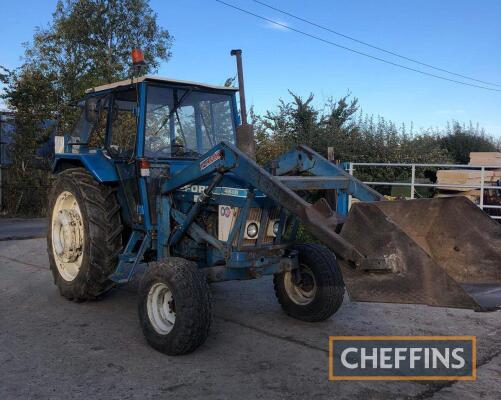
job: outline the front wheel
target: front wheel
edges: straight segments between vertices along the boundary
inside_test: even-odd
[[[274,287],[276,296],[285,313],[294,318],[305,321],[313,322],[326,320],[338,310],[342,303],[344,295],[344,284],[341,272],[334,254],[323,245],[313,244],[301,244],[293,247],[299,254],[299,271],[283,272],[274,276]]]
[[[182,258],[171,257],[160,262],[155,262],[150,264],[141,281],[139,292],[139,303],[138,308],[140,321],[143,332],[149,344],[157,350],[169,355],[180,355],[190,353],[203,344],[208,336],[211,320],[210,292],[205,275],[198,269],[195,263]]]

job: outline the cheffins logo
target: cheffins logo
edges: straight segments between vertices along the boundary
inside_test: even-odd
[[[330,336],[329,341],[329,380],[476,380],[476,336]]]

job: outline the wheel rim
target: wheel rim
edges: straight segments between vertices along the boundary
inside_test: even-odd
[[[51,225],[52,250],[57,268],[62,278],[67,281],[72,281],[77,277],[82,263],[84,243],[84,231],[82,214],[76,198],[72,193],[68,191],[61,192],[56,201],[53,209]]]
[[[168,334],[174,327],[176,316],[174,298],[170,289],[165,283],[155,283],[149,290],[147,302],[147,310],[149,319],[151,324],[157,333],[164,335]]]
[[[289,298],[295,303],[299,305],[306,305],[311,303],[315,297],[317,290],[317,284],[313,273],[311,269],[305,265],[301,264],[300,267],[301,282],[297,285],[294,281],[292,272],[286,272],[284,276],[284,284],[285,290]]]

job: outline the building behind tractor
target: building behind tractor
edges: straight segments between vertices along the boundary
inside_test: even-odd
[[[414,303],[487,310],[496,309],[501,303],[501,228],[467,200],[461,198],[386,202],[381,195],[307,147],[301,145],[263,167],[255,163],[252,130],[246,119],[241,50],[231,52],[237,57],[241,113],[236,109],[238,89],[146,76],[89,89],[79,104],[82,114],[72,134],[55,138],[56,154],[53,168],[56,179],[49,201],[48,255],[53,276],[62,296],[77,301],[97,299],[115,285],[128,282],[138,273],[142,273],[139,295],[139,317],[146,340],[156,349],[171,355],[191,352],[206,340],[211,322],[210,282],[256,278],[273,274],[275,294],[284,311],[293,318],[313,322],[328,319],[341,305],[346,284],[353,300]],[[360,200],[344,220],[333,210],[322,195],[337,190],[339,197],[350,195]],[[300,224],[322,243],[297,244],[296,235]]]

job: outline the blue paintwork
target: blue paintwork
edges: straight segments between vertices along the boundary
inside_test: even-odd
[[[145,82],[139,84],[139,110],[141,110],[138,115],[136,145],[136,156],[139,160],[143,159],[144,155],[145,130],[146,120],[146,99],[147,87]],[[151,232],[154,228],[151,221],[150,204],[148,200],[147,185],[146,177],[140,176],[138,178],[140,202],[142,207],[144,224],[146,232]]]
[[[166,195],[211,175],[216,172],[225,172],[230,171],[241,179],[245,181],[246,186],[259,190],[276,203],[277,207],[282,207],[294,216],[300,219],[310,231],[343,258],[352,261],[356,264],[362,262],[364,256],[351,245],[334,232],[327,222],[330,216],[319,211],[297,194],[291,190],[277,178],[261,167],[232,145],[227,143],[220,143],[200,158],[200,161],[193,163],[173,176],[162,185],[161,194]],[[362,200],[377,201],[383,197],[366,185],[351,176],[310,149],[300,146],[299,148],[285,155],[274,163],[276,175],[298,171],[323,176],[341,176],[349,180],[346,192]],[[237,248],[241,244],[244,224],[237,220],[240,231]],[[291,160],[296,160],[295,168]]]
[[[131,280],[137,267],[145,252],[149,248],[151,243],[151,239],[150,235],[136,230],[133,231],[129,240],[123,252],[119,257],[119,263],[114,273],[110,277],[111,280],[118,283],[125,283]],[[138,243],[141,243],[138,252],[134,253],[134,249]]]
[[[349,195],[347,192],[343,191],[339,191],[338,194],[336,211],[339,215],[344,217],[348,215],[349,209]]]
[[[171,232],[171,201],[169,197],[165,196],[158,196],[157,199],[158,214],[161,219],[158,223],[157,236],[158,234],[157,255],[157,259],[160,260],[165,258],[168,254],[168,247],[164,244],[168,244],[169,236]]]
[[[241,124],[241,120],[240,115],[237,110],[238,110],[236,95],[232,96],[232,103],[234,122],[235,126],[237,126]]]
[[[340,191],[338,192],[337,201],[337,206],[336,210],[339,215],[343,217],[347,216],[349,212],[349,194],[345,191]],[[349,165],[348,161],[340,164],[340,166],[345,172],[349,170]]]
[[[98,182],[105,183],[118,182],[118,178],[116,170],[112,161],[103,155],[102,151],[98,150],[94,153],[76,153],[74,154],[70,153],[56,154],[52,169],[54,173],[59,171],[64,160],[67,160],[71,162],[79,163],[94,176]]]
[[[143,82],[138,85],[139,97],[139,112],[137,118],[138,121],[136,143],[136,157],[140,159],[144,157],[145,130],[146,119],[147,85]]]

